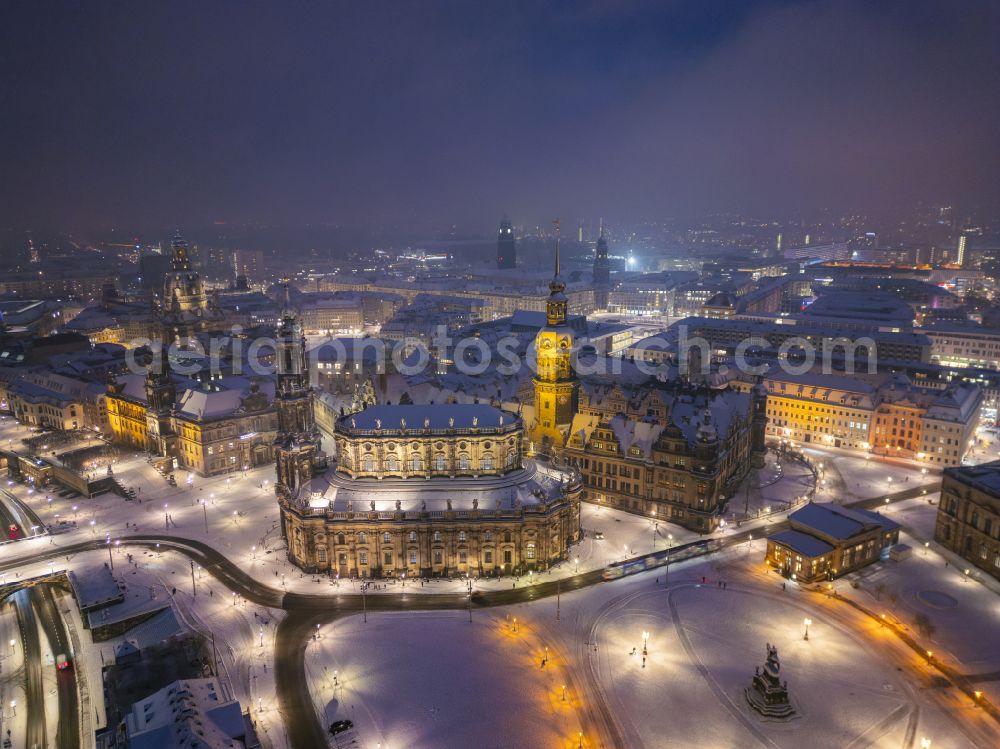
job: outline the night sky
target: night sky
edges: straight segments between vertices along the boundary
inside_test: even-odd
[[[883,209],[917,199],[983,205],[1000,203],[1000,43],[1000,2],[893,2],[457,2],[213,2],[5,2],[0,10],[0,227],[64,227],[196,225],[215,221],[281,224],[434,220],[493,226],[504,211],[519,221],[546,223],[553,216],[611,216],[620,221],[728,210],[784,215],[790,211]]]

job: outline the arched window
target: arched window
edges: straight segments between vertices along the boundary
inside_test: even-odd
[[[488,542],[492,541],[492,532],[488,530],[484,532],[484,541]]]
[[[416,532],[410,530],[409,535],[409,542],[414,543],[417,541],[417,536]]]
[[[441,540],[441,535],[440,531],[435,531],[433,535],[433,541],[436,542],[440,542]]]
[[[346,539],[345,534],[341,533],[337,535],[337,543],[340,545],[345,545],[346,543]]]
[[[512,534],[508,531],[504,533],[504,542],[509,544],[512,540]]]
[[[536,557],[536,548],[534,543],[528,543],[526,546],[526,558],[533,561]]]
[[[418,454],[413,454],[410,459],[410,470],[415,471],[419,471],[423,469],[422,462],[422,457]]]
[[[386,470],[390,472],[395,472],[399,471],[399,461],[396,455],[389,455],[386,459]]]
[[[383,536],[383,544],[387,544],[391,543],[391,537],[390,533],[384,531]]]
[[[435,470],[442,471],[446,470],[446,466],[445,457],[442,453],[437,453],[434,458],[434,464]]]
[[[359,532],[357,535],[357,544],[366,544],[367,542],[366,534],[363,532]]]
[[[458,468],[462,471],[466,471],[470,469],[470,460],[468,455],[464,453],[458,456]]]
[[[460,531],[458,535],[458,538],[459,542],[465,542],[466,540],[466,532],[464,531]]]
[[[494,466],[494,460],[492,454],[488,453],[482,456],[481,463],[482,470],[486,471],[493,470]]]
[[[375,460],[373,455],[367,454],[363,458],[363,470],[366,472],[375,472]]]
[[[512,449],[507,452],[505,459],[505,464],[507,468],[511,468],[515,466],[516,462],[516,452]]]

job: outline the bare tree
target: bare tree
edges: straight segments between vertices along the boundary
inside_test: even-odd
[[[914,624],[920,634],[925,638],[930,639],[936,631],[936,627],[928,616],[922,612],[918,612],[914,618]]]

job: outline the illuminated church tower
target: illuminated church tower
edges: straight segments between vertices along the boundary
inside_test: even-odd
[[[595,306],[598,310],[604,311],[608,308],[610,284],[610,263],[608,257],[608,248],[602,221],[600,228],[600,232],[596,247],[596,251],[593,268],[593,275]]]
[[[497,267],[500,269],[512,269],[516,267],[516,249],[514,236],[510,220],[505,215],[500,224],[497,245]]]
[[[287,279],[284,280],[285,301],[276,337],[277,383],[274,403],[278,417],[278,436],[275,443],[276,491],[279,497],[292,497],[299,487],[311,479],[317,468],[321,468],[324,459],[319,450],[320,437],[313,418],[313,393],[310,387],[303,330],[297,314],[291,306]]]
[[[565,294],[565,285],[560,274],[560,247],[559,224],[556,220],[555,274],[549,285],[550,293],[546,306],[546,326],[539,331],[535,340],[537,371],[534,379],[535,409],[535,422],[532,432],[532,439],[543,451],[553,447],[562,447],[566,434],[577,411],[579,386],[573,367],[574,331],[567,325],[567,298]]]

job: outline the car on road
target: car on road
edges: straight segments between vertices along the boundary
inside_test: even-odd
[[[353,728],[353,722],[350,720],[338,720],[331,724],[328,731],[333,735],[340,734]]]
[[[55,663],[57,670],[63,671],[68,669],[72,666],[71,662],[65,654],[58,654],[55,659]]]

